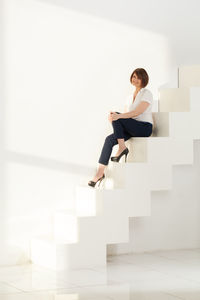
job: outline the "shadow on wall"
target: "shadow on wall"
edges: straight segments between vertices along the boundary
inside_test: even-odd
[[[171,44],[172,52],[175,58],[175,62],[179,64],[185,60],[185,63],[196,63],[199,59],[200,44],[196,36],[196,28],[200,26],[200,20],[198,15],[199,9],[199,2],[195,0],[191,0],[189,10],[187,5],[184,5],[183,1],[177,0],[175,5],[173,1],[169,2],[165,2],[157,0],[144,0],[139,2],[127,1],[125,6],[123,0],[118,0],[117,2],[113,0],[102,2],[104,1],[93,1],[87,0],[83,1],[67,0],[34,0],[42,3],[54,5],[91,15],[100,17],[105,19],[150,31],[163,35],[168,38]],[[173,33],[171,26],[168,25],[173,23]],[[182,50],[186,47],[187,51],[185,52]]]

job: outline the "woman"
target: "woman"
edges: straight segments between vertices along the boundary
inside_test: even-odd
[[[135,85],[135,90],[133,95],[128,99],[127,104],[128,112],[123,113],[115,112],[110,112],[108,119],[112,124],[114,133],[111,134],[106,137],[101,153],[98,163],[99,163],[99,167],[95,176],[88,183],[89,186],[95,187],[96,184],[99,180],[99,185],[105,177],[104,171],[108,163],[114,145],[119,144],[119,147],[115,157],[111,157],[111,161],[118,162],[123,155],[128,155],[129,151],[125,144],[125,141],[132,137],[148,137],[152,134],[153,124],[152,112],[153,96],[149,89],[145,88],[149,81],[149,77],[145,69],[141,68],[137,68],[132,72],[130,79],[131,84]]]

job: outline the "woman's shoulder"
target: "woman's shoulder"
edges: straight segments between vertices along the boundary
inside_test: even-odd
[[[150,89],[148,88],[144,88],[145,93],[147,93],[153,95]]]
[[[153,102],[153,94],[150,89],[146,88],[144,88],[144,94],[142,94],[146,96],[144,97],[148,97],[152,99]]]
[[[141,96],[141,101],[146,101],[150,103],[154,102],[153,101],[153,95],[151,91],[147,88],[144,88],[144,91]]]

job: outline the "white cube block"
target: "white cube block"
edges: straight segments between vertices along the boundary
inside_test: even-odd
[[[54,270],[59,271],[69,269],[88,268],[92,268],[106,266],[106,245],[101,242],[95,244],[91,239],[90,243],[70,243],[72,244],[59,243],[50,237],[46,236],[41,236],[35,238],[31,240],[31,259],[32,263]]]
[[[75,211],[69,210],[57,210],[54,215],[54,219],[53,234],[55,240],[59,242],[59,241],[73,243],[77,243],[78,241],[78,219]]]

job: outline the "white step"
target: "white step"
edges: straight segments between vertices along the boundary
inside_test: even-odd
[[[127,217],[151,216],[151,203],[150,190],[146,188],[141,188],[136,186],[132,190],[128,189],[106,189],[98,190],[88,186],[80,186],[82,185],[76,187],[76,208],[78,215],[85,216],[90,216],[94,211],[96,206],[96,215],[107,216],[111,221],[114,216],[117,218]],[[93,208],[91,212],[91,207]]]
[[[169,112],[154,112],[152,113],[153,119],[153,131],[150,137],[169,137]]]
[[[56,241],[51,237],[47,236],[39,236],[31,240],[31,261],[35,264],[54,270],[59,271],[69,269],[87,268],[102,267],[106,267],[106,245],[102,241],[96,242],[93,241],[92,238],[86,242],[78,243],[64,243]]]
[[[76,212],[77,211],[65,209],[67,210],[56,210],[56,211],[53,217],[53,238],[54,238],[56,242],[73,243],[77,243],[79,240],[79,230],[78,226],[79,226]]]
[[[189,137],[182,137],[178,138],[174,137],[133,137],[126,141],[126,144],[129,149],[129,153],[127,157],[127,162],[146,162],[150,164],[158,164],[158,163],[166,165],[167,164],[173,165],[186,164],[193,164],[193,140]],[[174,133],[176,129],[174,125]],[[139,164],[137,168],[140,168]],[[141,164],[141,170],[143,168]],[[109,165],[111,161],[110,160]]]
[[[200,87],[182,87],[180,88],[163,88],[159,90],[159,102],[158,100],[159,106],[159,112],[188,112],[199,111],[200,113]]]
[[[179,84],[179,87],[191,87],[200,86],[200,65],[184,65],[179,67],[179,76],[178,80]]]
[[[170,126],[169,129],[169,133],[170,137],[178,138],[186,138],[194,140],[199,139],[200,139],[200,114],[197,110],[197,112],[170,112],[169,115],[169,122]]]
[[[165,164],[158,161],[159,162],[153,163],[149,163],[148,171],[150,184],[150,190],[153,191],[169,190],[172,189],[173,178],[173,174],[172,169],[173,171],[172,164],[166,162]]]
[[[167,161],[165,163],[158,161],[151,163],[141,163],[137,162],[133,163],[129,162],[125,163],[116,163],[111,161],[108,166],[105,177],[109,179],[109,183],[110,187],[112,182],[112,188],[125,188],[131,190],[131,189],[136,190],[139,186],[139,190],[146,189],[151,191],[168,190],[172,188],[172,164]]]
[[[91,239],[95,243],[101,241],[105,244],[127,243],[129,240],[129,224],[127,216],[117,216],[113,215],[112,218],[108,215],[90,216],[89,217],[85,216],[83,217],[79,216],[74,212],[70,210],[57,210],[54,216],[54,240],[57,242],[65,243],[71,242],[76,243],[81,242],[90,242]]]
[[[193,111],[191,112],[166,112],[154,113],[155,119],[156,119],[154,127],[154,131],[155,131],[152,135],[152,137],[164,137],[166,133],[168,137],[173,137],[177,139],[180,138],[186,138],[195,140],[196,139],[200,139],[200,125],[199,118],[200,112],[198,111]],[[164,115],[164,118],[161,117]]]

